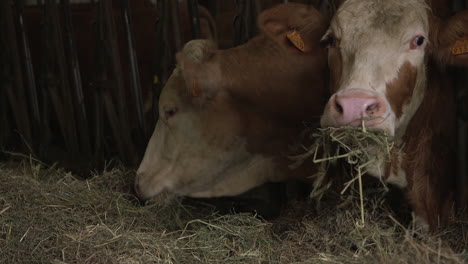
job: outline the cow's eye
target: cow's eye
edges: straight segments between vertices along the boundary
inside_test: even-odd
[[[337,42],[336,38],[333,33],[328,33],[322,38],[320,42],[322,45],[328,47],[326,48],[335,47],[337,43]]]
[[[176,114],[178,110],[176,107],[172,107],[174,108],[165,108],[164,111],[164,119],[167,120],[168,120]]]
[[[424,45],[425,41],[425,38],[422,36],[418,36],[414,37],[410,45],[411,50],[412,49],[415,49]]]

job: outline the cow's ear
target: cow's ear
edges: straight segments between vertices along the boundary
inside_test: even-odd
[[[320,47],[320,40],[327,28],[329,23],[327,19],[320,14],[315,8],[301,4],[293,3],[287,3],[278,5],[261,13],[258,19],[258,26],[262,32],[273,39],[283,47],[290,51],[301,52],[307,53],[316,51],[316,47]]]
[[[215,83],[219,78],[219,73],[217,72],[218,64],[210,60],[214,54],[215,46],[213,42],[208,40],[192,40],[185,45],[183,50],[176,55],[179,70],[180,70],[184,79],[186,87],[187,95],[199,101],[202,101],[213,96],[216,89]]]
[[[209,39],[216,42],[217,38],[217,33],[216,22],[211,14],[208,9],[201,5],[198,5],[199,23],[199,33],[197,39]],[[183,3],[180,9],[181,22],[183,23],[183,35],[190,36],[193,32],[191,17],[189,13],[188,1],[178,1]]]
[[[217,39],[217,33],[215,20],[207,9],[200,5],[199,5],[200,29],[200,38],[203,39],[210,39],[214,41],[218,40]]]
[[[468,10],[463,11],[458,13],[444,21],[438,18],[433,17],[431,20],[430,45],[430,51],[437,60],[439,64],[443,65],[468,66]]]

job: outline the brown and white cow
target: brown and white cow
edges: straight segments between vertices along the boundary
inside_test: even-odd
[[[194,197],[212,197],[237,195],[263,183],[310,176],[313,172],[301,169],[290,170],[291,161],[286,157],[290,152],[290,146],[297,142],[306,122],[318,124],[326,98],[325,75],[327,77],[326,52],[319,42],[328,25],[316,10],[300,4],[283,4],[263,12],[257,20],[262,33],[245,44],[228,50],[217,50],[211,42],[206,40],[194,40],[188,43],[177,56],[178,64],[161,94],[159,105],[161,115],[136,175],[135,189],[141,199],[153,198],[163,193]],[[304,42],[304,51],[300,51],[288,39],[286,35],[294,30],[298,31]]]
[[[321,121],[322,127],[359,126],[363,123],[368,127],[382,130],[393,137],[396,144],[390,162],[373,166],[368,173],[407,189],[407,195],[415,215],[415,219],[434,227],[445,221],[450,214],[454,203],[455,177],[455,159],[452,155],[456,152],[455,105],[452,87],[443,67],[447,65],[468,65],[467,55],[455,56],[451,55],[451,47],[458,38],[468,37],[468,11],[462,12],[444,21],[434,16],[424,0],[347,0],[340,7],[332,19],[330,26],[322,40],[329,48],[328,56],[331,78],[330,83],[332,95],[325,108]]]

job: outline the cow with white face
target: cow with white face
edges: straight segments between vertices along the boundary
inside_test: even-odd
[[[394,137],[396,146],[390,162],[380,164],[370,169],[370,174],[384,179],[407,189],[407,195],[417,219],[433,227],[446,220],[453,206],[455,185],[454,162],[455,158],[451,157],[455,152],[455,105],[452,88],[443,68],[447,65],[459,64],[466,65],[468,61],[466,55],[454,56],[450,53],[452,45],[459,39],[468,36],[468,12],[464,11],[444,22],[432,15],[429,4],[422,0],[347,0],[339,8],[322,40],[329,48],[330,86],[332,95],[325,108],[321,121],[322,127],[361,126],[381,130]]]
[[[136,175],[135,190],[141,199],[155,198],[164,193],[193,197],[213,197],[238,195],[254,187],[269,181],[277,182],[292,179],[304,179],[314,173],[303,168],[290,169],[291,161],[287,158],[291,145],[298,143],[305,123],[318,123],[326,99],[326,89],[324,77],[327,73],[326,51],[318,42],[325,32],[327,24],[325,20],[316,10],[301,4],[284,4],[265,11],[259,16],[258,23],[262,33],[242,46],[226,50],[217,50],[210,40],[196,40],[189,42],[177,56],[177,66],[163,90],[159,101],[160,117]],[[301,37],[303,46],[296,47],[288,38],[288,34],[295,30]]]

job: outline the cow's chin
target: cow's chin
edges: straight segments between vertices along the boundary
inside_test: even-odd
[[[162,191],[154,195],[147,199],[145,200],[157,203],[161,205],[167,205],[173,203],[179,196],[174,193],[167,191]]]
[[[183,196],[195,198],[209,198],[231,196],[237,196],[247,191],[268,181],[282,181],[281,173],[274,169],[274,164],[272,159],[261,155],[250,155],[229,164],[204,164],[203,168],[210,168],[211,173],[198,168],[199,173],[192,173],[198,170],[194,167],[183,171],[171,170],[160,170],[160,173],[141,186],[139,196],[159,201],[166,199]],[[256,174],[256,178],[251,176]]]

